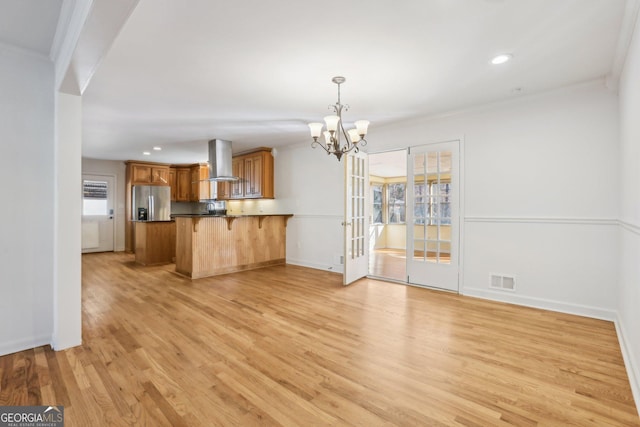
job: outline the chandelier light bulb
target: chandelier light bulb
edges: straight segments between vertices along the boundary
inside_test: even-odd
[[[362,136],[364,138],[367,132],[368,128],[370,122],[366,120],[359,120],[354,123],[358,132],[358,134]]]
[[[331,149],[332,143],[331,137],[331,133],[328,131],[324,131],[323,134],[325,138],[327,148]]]
[[[361,138],[359,133],[357,129],[350,129],[349,131],[348,129],[348,134],[352,143],[357,144],[360,140]]]
[[[311,134],[312,138],[316,139],[319,138],[322,133],[323,124],[315,122],[316,123],[312,123],[308,124]]]
[[[335,132],[337,130],[339,121],[340,121],[340,117],[336,115],[330,115],[332,116],[328,116],[324,117],[324,119],[326,124],[327,130],[331,132]]]

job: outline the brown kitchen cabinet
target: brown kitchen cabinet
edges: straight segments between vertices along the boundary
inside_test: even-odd
[[[195,201],[211,199],[211,186],[217,183],[209,181],[209,172],[207,164],[199,164],[191,167],[191,201]]]
[[[232,175],[239,178],[239,180],[225,183],[218,183],[218,199],[230,200],[247,199],[274,198],[274,160],[271,152],[271,148],[261,147],[260,148],[235,155],[232,159]]]
[[[262,172],[264,160],[262,155],[258,153],[259,154],[247,156],[244,160],[243,176],[244,178],[244,198],[259,198],[263,197],[263,172]]]
[[[230,198],[230,183],[228,182],[218,182],[214,184],[211,185],[217,185],[217,199],[220,200],[225,200]]]
[[[234,175],[241,178],[236,187],[236,192],[231,194],[231,198],[249,199],[262,198],[274,198],[274,161],[270,148],[262,148],[244,153],[233,158],[234,164],[237,162],[237,176],[234,169]]]
[[[158,185],[169,186],[169,166],[152,164],[136,163],[128,163],[131,181],[131,185]]]
[[[188,167],[176,167],[176,197],[175,201],[180,202],[189,202],[191,199],[191,169]]]
[[[125,192],[125,250],[129,252],[135,251],[135,232],[131,216],[132,203],[131,199],[132,195],[132,187],[136,185],[147,185],[170,186],[170,165],[166,164],[137,161],[126,161]]]
[[[176,225],[175,221],[152,221],[148,222],[134,222],[135,238],[135,261],[140,264],[145,265],[151,265],[171,263],[175,259],[176,253]]]
[[[228,183],[229,193],[229,199],[242,199],[244,194],[243,188],[244,184],[243,185],[244,178],[243,174],[244,166],[244,159],[241,155],[240,157],[234,157],[232,160],[232,176],[240,178],[236,181],[232,181]]]
[[[177,195],[177,189],[176,172],[176,168],[174,167],[170,167],[169,172],[169,182],[171,189],[170,196],[171,202],[176,201]]]

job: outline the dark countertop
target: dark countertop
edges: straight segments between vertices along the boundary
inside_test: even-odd
[[[192,217],[200,218],[204,218],[208,217],[215,218],[232,218],[253,217],[279,216],[293,216],[293,214],[250,214],[244,215],[246,214],[236,215],[225,215],[203,214],[174,214],[170,217],[183,217],[194,218]]]
[[[173,218],[169,220],[132,220],[132,222],[139,223],[151,223],[168,222],[174,222]]]

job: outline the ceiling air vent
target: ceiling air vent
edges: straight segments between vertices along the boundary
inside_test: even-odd
[[[491,279],[490,288],[495,289],[504,290],[515,291],[515,277],[503,275],[492,274]]]

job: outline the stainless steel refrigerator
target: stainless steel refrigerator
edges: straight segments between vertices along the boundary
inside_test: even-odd
[[[169,186],[148,186],[139,185],[133,186],[132,199],[132,210],[131,215],[133,221],[169,221],[171,212],[171,191]]]

